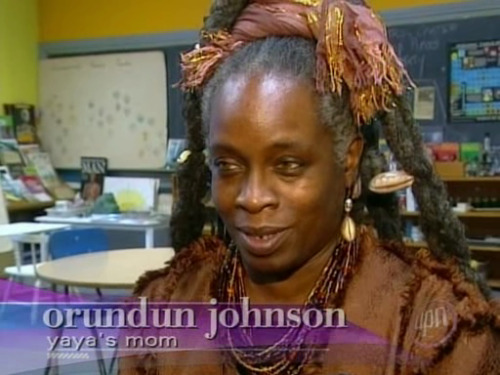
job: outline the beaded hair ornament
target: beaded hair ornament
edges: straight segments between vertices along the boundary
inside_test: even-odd
[[[182,55],[181,61],[183,78],[180,85],[183,90],[195,89],[204,85],[224,59],[247,43],[269,36],[300,36],[317,41],[316,53],[317,57],[316,80],[316,88],[321,94],[329,90],[335,94],[341,95],[344,88],[349,90],[350,104],[353,115],[358,126],[369,123],[378,112],[391,110],[392,96],[404,94],[405,88],[405,80],[411,81],[405,69],[388,40],[385,26],[372,10],[365,6],[352,4],[343,0],[253,0],[244,10],[231,31],[220,31],[202,34],[202,45],[189,52]]]

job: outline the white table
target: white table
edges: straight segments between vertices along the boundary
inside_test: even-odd
[[[174,257],[174,248],[155,248],[153,249],[135,249],[111,250],[66,257],[42,263],[36,266],[37,277],[46,282],[74,287],[81,287],[115,289],[130,289],[134,287],[137,281],[145,272],[162,268],[166,262]],[[102,373],[106,374],[105,365],[98,346],[96,350],[98,354],[98,362]],[[54,364],[50,356],[44,373],[49,373]],[[110,365],[109,373],[113,373],[113,369],[116,358],[116,350]],[[93,331],[93,335],[97,338],[97,332]]]
[[[155,248],[153,249],[135,249],[111,250],[84,254],[62,258],[38,264],[36,268],[38,277],[50,283],[78,287],[117,289],[132,289],[139,277],[147,271],[162,268],[174,255],[174,248]]]
[[[166,216],[158,218],[154,217],[150,218],[136,218],[123,215],[94,215],[87,217],[66,217],[44,216],[38,217],[34,220],[44,223],[52,223],[65,224],[77,227],[98,227],[111,230],[132,231],[139,231],[145,233],[145,248],[154,248],[154,238],[155,230],[160,229],[168,229],[170,217]]]
[[[18,242],[40,243],[40,251],[41,261],[45,261],[48,260],[48,253],[47,249],[48,235],[52,232],[68,228],[69,224],[54,224],[25,222],[20,222],[18,223],[4,224],[0,226],[0,236],[4,236],[12,238],[15,242],[15,254],[16,266],[19,270],[21,267],[21,249]],[[34,238],[29,236],[31,235],[38,235]],[[37,259],[32,259],[34,265]]]

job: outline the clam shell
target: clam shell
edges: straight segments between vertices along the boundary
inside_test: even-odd
[[[414,177],[410,175],[403,171],[393,171],[382,173],[374,177],[371,181],[369,185],[370,190],[375,193],[384,194],[394,192],[405,189],[411,186],[414,181]]]
[[[356,238],[356,226],[354,221],[350,216],[346,216],[343,221],[341,227],[341,232],[342,236],[346,241],[351,242]]]

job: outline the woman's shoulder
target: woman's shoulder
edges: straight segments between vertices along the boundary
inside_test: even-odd
[[[468,372],[465,368],[477,369],[481,360],[490,361],[492,355],[500,356],[500,302],[487,297],[472,278],[454,259],[439,260],[427,249],[411,250],[398,242],[380,244],[374,252],[377,256],[387,258],[389,263],[399,264],[400,274],[394,276],[402,281],[399,296],[400,301],[399,318],[400,333],[397,345],[408,349],[412,358],[422,359],[418,365],[427,368],[443,366],[455,366],[459,362],[464,374],[474,373],[475,369]],[[495,363],[495,369],[500,372],[500,363]],[[446,356],[454,360],[443,361]]]
[[[398,264],[399,273],[394,277],[403,279],[404,289],[402,296],[407,300],[411,300],[416,304],[420,303],[424,304],[431,300],[437,300],[446,301],[453,306],[458,315],[472,321],[473,316],[488,315],[492,324],[494,316],[498,319],[494,322],[500,326],[500,312],[497,299],[495,302],[487,297],[474,279],[473,271],[460,266],[457,260],[452,258],[444,260],[436,258],[430,250],[426,248],[417,249],[410,248],[398,242],[380,242],[374,252],[380,257],[386,258],[388,263]]]
[[[171,260],[166,263],[164,267],[156,270],[149,271],[140,277],[136,284],[134,295],[147,297],[149,300],[156,301],[199,302],[209,299],[211,282],[227,250],[226,246],[220,239],[210,236],[205,236],[198,239],[186,247],[180,250]]]

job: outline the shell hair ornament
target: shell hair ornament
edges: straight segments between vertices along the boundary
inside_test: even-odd
[[[414,181],[414,177],[410,175],[403,171],[392,171],[379,174],[373,178],[370,182],[369,187],[370,191],[380,194],[385,194],[394,192],[405,189],[412,186]]]

